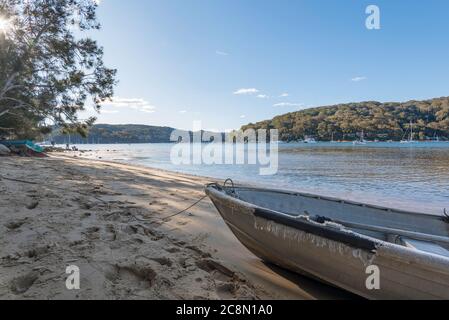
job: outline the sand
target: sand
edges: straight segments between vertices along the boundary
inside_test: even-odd
[[[153,169],[110,162],[82,159],[57,154],[43,159],[8,157],[0,157],[0,176],[8,179],[0,179],[0,299],[320,299],[352,298],[349,294],[263,263],[240,244],[226,226],[211,203],[207,198],[183,213],[173,216],[204,196],[203,187],[210,179],[179,174]],[[80,290],[68,290],[66,286],[66,266],[76,265],[80,271]]]

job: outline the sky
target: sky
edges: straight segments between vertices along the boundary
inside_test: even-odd
[[[118,83],[113,101],[104,104],[97,123],[159,125],[192,130],[193,121],[201,121],[203,129],[218,130],[236,129],[247,123],[269,119],[274,116],[311,107],[361,101],[403,101],[449,96],[449,1],[360,0],[101,0],[97,14],[103,29],[92,36],[105,48],[105,65],[118,69]],[[380,29],[368,29],[365,22],[369,15],[365,11],[368,5],[376,5],[380,11]],[[83,115],[93,115],[90,111]]]

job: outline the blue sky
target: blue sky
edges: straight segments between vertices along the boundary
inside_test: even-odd
[[[108,66],[118,68],[118,82],[115,101],[106,105],[98,118],[98,123],[164,125],[191,130],[193,120],[201,120],[204,128],[219,130],[239,128],[242,124],[268,119],[276,115],[309,107],[370,100],[385,101],[401,101],[430,98],[449,95],[449,1],[417,1],[295,0],[130,0],[102,0],[98,12],[103,29],[94,36],[105,49],[105,59]],[[381,30],[368,30],[365,26],[365,8],[371,4],[378,5],[381,15]]]

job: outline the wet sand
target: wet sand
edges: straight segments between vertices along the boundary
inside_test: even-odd
[[[58,154],[44,159],[0,157],[0,176],[9,179],[0,179],[0,299],[342,299],[355,298],[351,294],[263,263],[238,242],[207,198],[191,209],[172,217],[204,196],[203,187],[211,179],[104,161],[82,159]],[[66,269],[70,264],[80,268],[80,290],[67,290],[65,283],[67,278]]]

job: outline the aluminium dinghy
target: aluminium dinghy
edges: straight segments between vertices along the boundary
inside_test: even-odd
[[[208,185],[205,190],[226,223],[240,242],[261,259],[279,266],[317,279],[370,299],[449,299],[449,220],[447,216],[435,216],[380,207],[332,198],[287,191],[256,188],[228,186],[213,184]]]

